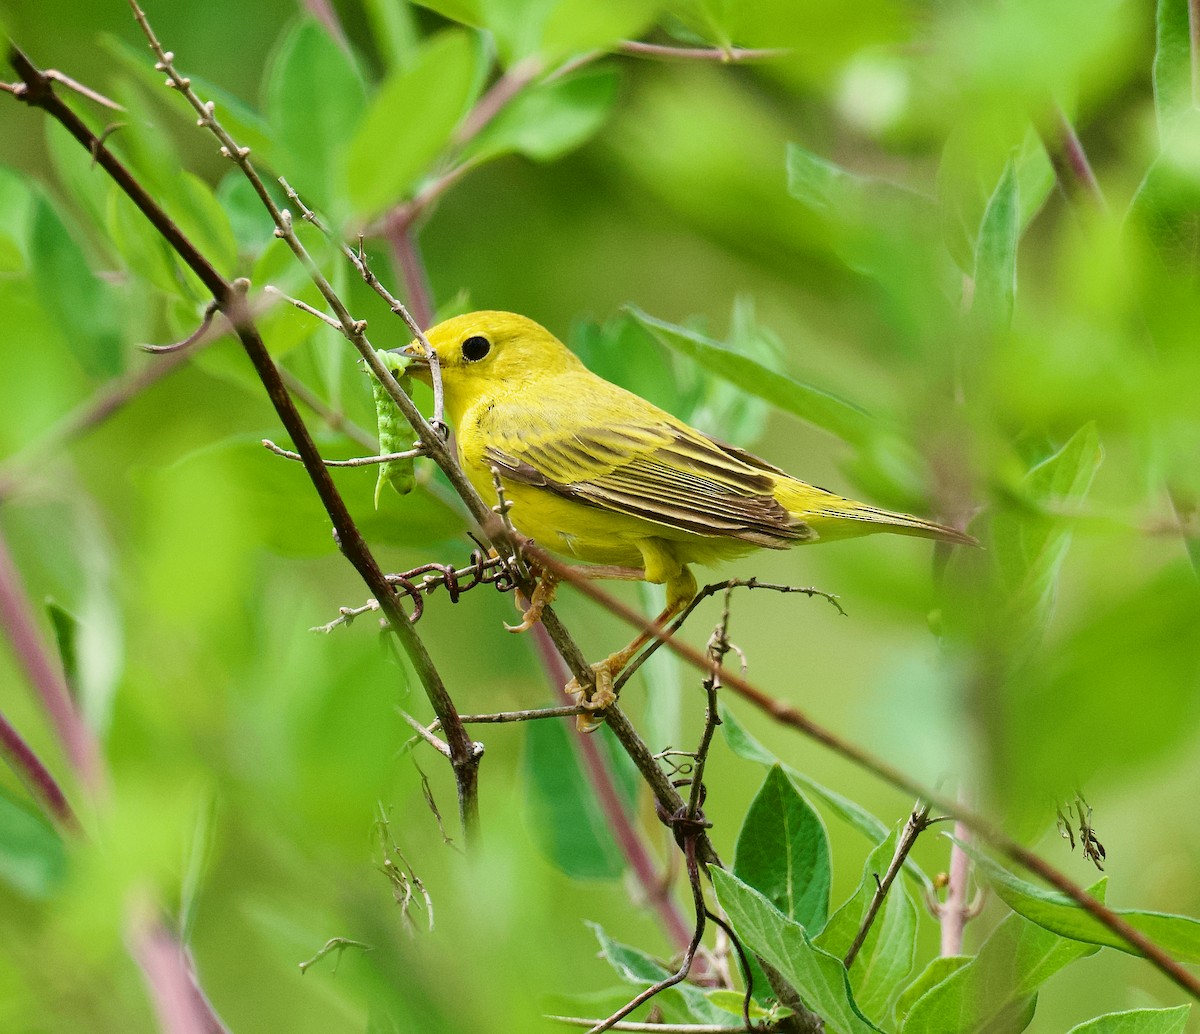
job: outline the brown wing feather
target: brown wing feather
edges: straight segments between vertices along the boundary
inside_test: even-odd
[[[733,538],[772,548],[784,548],[814,535],[811,529],[793,517],[774,497],[775,469],[752,456],[688,429],[665,422],[648,426],[618,425],[582,429],[567,437],[536,435],[533,441],[506,436],[502,447],[488,446],[484,456],[509,479],[548,490],[586,504],[626,514],[699,535]]]

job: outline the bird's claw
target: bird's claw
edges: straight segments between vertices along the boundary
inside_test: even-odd
[[[542,571],[539,578],[531,599],[522,614],[522,621],[516,625],[505,624],[506,630],[515,634],[527,631],[540,620],[543,609],[554,600],[557,589],[558,581],[547,572]],[[519,607],[523,597],[517,596]]]
[[[591,713],[577,715],[577,730],[583,733],[593,732],[604,723],[604,718],[597,712],[602,712],[617,701],[617,695],[613,690],[614,671],[612,663],[619,655],[613,655],[591,666],[594,677],[594,684],[589,695],[587,691],[579,685],[578,678],[574,678],[564,687],[564,692],[574,700],[576,705],[585,707]]]

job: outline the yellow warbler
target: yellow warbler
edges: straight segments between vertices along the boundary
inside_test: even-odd
[[[456,432],[459,457],[467,477],[486,500],[495,496],[492,469],[499,471],[516,529],[553,551],[587,562],[600,576],[631,577],[667,585],[667,607],[662,622],[693,599],[698,586],[688,566],[737,557],[760,547],[776,549],[885,531],[973,545],[971,536],[934,522],[856,502],[800,481],[748,452],[710,437],[642,398],[595,375],[551,333],[527,317],[500,311],[480,311],[449,319],[426,334],[440,361],[447,415]],[[596,667],[599,706],[611,699],[605,687],[645,639],[641,638]],[[423,346],[415,342],[402,353],[419,361],[424,357]],[[428,368],[412,372],[428,382]]]

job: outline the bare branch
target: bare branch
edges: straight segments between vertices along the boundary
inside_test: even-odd
[[[891,863],[882,879],[877,876],[877,887],[855,938],[843,960],[847,970],[851,967],[867,936],[882,904],[896,876],[900,872],[920,833],[929,827],[929,805],[919,803],[911,813],[898,841]]]
[[[725,48],[684,48],[630,40],[620,42],[618,49],[620,53],[632,56],[663,60],[709,61],[723,63],[736,63],[748,61],[766,60],[789,56],[793,52],[787,48],[751,49],[731,47]]]
[[[168,354],[185,350],[201,341],[211,326],[214,317],[219,310],[214,300],[207,305],[201,322],[197,329],[180,341],[164,345],[158,345],[142,344],[140,347],[142,351],[152,354]]]
[[[422,446],[404,452],[364,457],[358,457],[345,460],[322,460],[325,466],[338,468],[351,467],[361,467],[380,464],[398,460],[418,458],[427,454]],[[304,458],[298,453],[284,449],[268,439],[263,439],[261,443],[267,450],[283,458],[295,461],[304,462]]]
[[[354,948],[367,952],[372,951],[373,947],[367,943],[340,936],[336,936],[331,938],[310,958],[297,964],[302,974],[306,973],[309,968],[332,952],[337,951],[333,972],[336,972],[342,954],[346,948]]]

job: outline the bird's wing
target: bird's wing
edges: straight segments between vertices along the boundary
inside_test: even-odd
[[[705,536],[728,537],[779,549],[815,535],[774,498],[775,476],[783,473],[753,456],[667,419],[639,422],[616,421],[599,426],[588,426],[568,432],[547,427],[504,431],[493,427],[484,458],[509,480],[538,487],[592,506],[638,517],[657,524]]]

